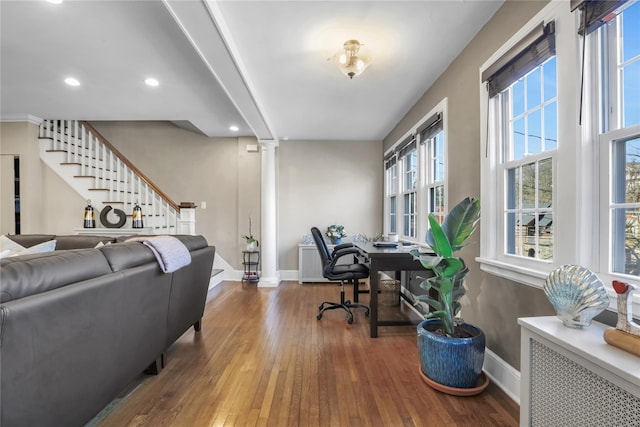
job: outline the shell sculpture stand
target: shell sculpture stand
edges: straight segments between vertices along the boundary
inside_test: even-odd
[[[613,287],[618,295],[617,301],[618,315],[618,320],[615,329],[611,328],[604,331],[604,338],[607,343],[637,356],[640,356],[640,325],[633,321],[632,310],[632,302],[631,295],[638,288],[634,285],[619,281],[613,281]]]

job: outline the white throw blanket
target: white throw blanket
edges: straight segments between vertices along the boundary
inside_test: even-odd
[[[164,273],[171,273],[191,263],[191,257],[189,251],[185,245],[178,239],[172,236],[161,235],[149,237],[134,237],[125,241],[130,242],[141,242],[152,250],[157,260],[160,267]]]

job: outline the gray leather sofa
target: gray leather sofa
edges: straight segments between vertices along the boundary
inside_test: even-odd
[[[117,243],[97,248],[95,236],[32,236],[9,236],[25,247],[53,238],[57,239],[57,251],[2,259],[0,263],[0,423],[1,427],[22,426],[81,426],[90,420],[149,366],[160,367],[164,351],[191,326],[199,330],[205,303],[215,250],[202,236],[177,236],[189,250],[192,260],[190,265],[168,274],[162,272],[151,250],[139,242]],[[90,248],[69,249],[73,245]]]

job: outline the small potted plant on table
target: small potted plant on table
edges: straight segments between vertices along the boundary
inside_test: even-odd
[[[340,225],[330,225],[327,229],[325,235],[330,238],[332,244],[338,245],[341,244],[342,238],[347,236],[344,230],[344,226]]]
[[[481,375],[485,349],[485,336],[480,329],[463,321],[458,315],[461,307],[459,300],[465,293],[464,281],[469,271],[463,260],[454,253],[464,247],[467,240],[476,229],[480,214],[480,203],[478,199],[465,198],[450,211],[441,226],[432,213],[428,218],[430,227],[425,240],[435,255],[424,254],[415,249],[411,253],[427,268],[433,270],[434,276],[423,281],[420,286],[427,291],[426,295],[418,296],[419,300],[428,304],[433,309],[425,314],[425,320],[418,325],[418,348],[421,371],[424,380],[432,387],[451,394],[464,395],[476,394],[486,387],[488,380],[478,384]]]
[[[258,246],[259,246],[259,242],[252,234],[252,225],[251,218],[249,215],[249,231],[248,235],[241,236],[245,239],[246,243],[246,250],[249,251],[256,251]]]

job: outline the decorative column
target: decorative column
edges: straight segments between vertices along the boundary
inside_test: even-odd
[[[260,279],[258,283],[258,287],[278,287],[280,280],[280,275],[277,269],[277,229],[276,206],[276,181],[275,150],[278,145],[278,140],[260,140],[261,150],[261,241],[261,270]]]

